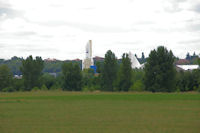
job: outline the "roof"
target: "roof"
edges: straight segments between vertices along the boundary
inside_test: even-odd
[[[53,58],[54,59],[48,58],[43,60],[49,62],[57,61],[57,60]]]
[[[104,60],[104,58],[103,57],[96,56],[92,59],[99,61],[97,60]]]
[[[186,65],[190,63],[190,61],[186,59],[180,59],[176,61],[176,64],[179,65]]]
[[[199,67],[199,65],[178,65],[176,66],[184,70],[192,70],[200,68]]]

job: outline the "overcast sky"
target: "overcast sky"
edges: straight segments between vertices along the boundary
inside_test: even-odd
[[[37,56],[41,56],[44,58],[71,59],[79,58],[82,59],[85,57],[85,46],[88,40],[93,40],[93,56],[104,56],[105,52],[110,49],[120,58],[122,53],[132,51],[130,52],[135,53],[140,57],[143,51],[147,57],[150,51],[160,45],[163,45],[172,50],[175,55],[184,58],[187,52],[193,54],[194,50],[198,55],[200,52],[200,0],[0,0],[0,58],[5,58],[7,59],[13,56],[26,57],[29,55]]]

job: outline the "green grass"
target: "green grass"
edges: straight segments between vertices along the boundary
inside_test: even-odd
[[[134,133],[200,133],[200,93],[155,93],[157,94],[149,93],[94,93],[68,92],[26,92],[4,93],[0,93],[0,133]]]

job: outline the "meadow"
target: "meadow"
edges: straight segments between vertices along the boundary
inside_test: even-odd
[[[46,92],[24,92],[4,93],[0,93],[0,133],[134,133],[200,133],[200,93],[126,93],[90,92],[78,92],[48,91]]]

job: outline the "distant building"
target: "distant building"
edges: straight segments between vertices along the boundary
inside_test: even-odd
[[[55,77],[56,78],[57,77],[57,73],[47,73],[50,75]]]
[[[191,71],[199,68],[199,65],[176,65],[176,70],[178,71],[182,71],[180,70],[185,71]]]
[[[57,60],[53,58],[53,59],[48,58],[43,60],[47,62],[52,62],[57,61]]]
[[[96,56],[92,59],[95,61],[104,61],[104,58],[102,57]]]
[[[13,78],[18,79],[22,79],[22,75],[14,75]]]

